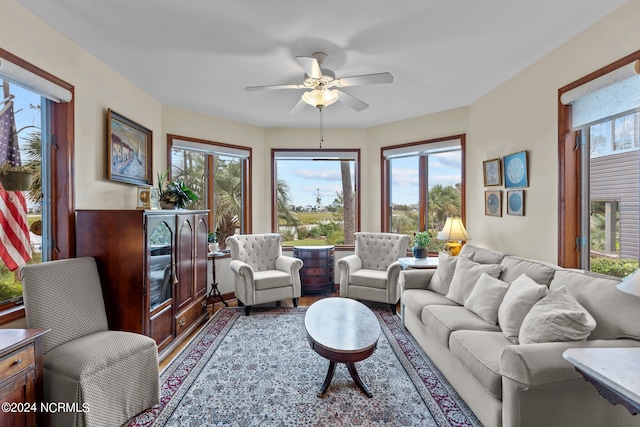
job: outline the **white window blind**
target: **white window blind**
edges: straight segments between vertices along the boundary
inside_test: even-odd
[[[384,149],[382,153],[385,159],[392,159],[406,157],[412,157],[458,150],[461,148],[461,139],[454,139],[429,143],[404,146]]]
[[[0,58],[0,79],[4,80],[17,85],[40,95],[57,103],[64,102],[70,102],[72,98],[72,92],[54,83],[3,58]]]
[[[246,159],[250,157],[250,151],[236,148],[217,145],[213,145],[194,141],[190,141],[177,139],[173,139],[172,144],[172,149],[185,149],[193,151],[203,152],[209,154],[226,156]]]

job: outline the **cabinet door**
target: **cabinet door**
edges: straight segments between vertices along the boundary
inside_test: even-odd
[[[6,381],[0,385],[0,403],[28,403],[32,405],[36,404],[35,395],[35,370],[31,369],[21,374],[14,376],[12,380]],[[25,410],[21,411],[0,411],[0,426],[22,426],[27,427],[36,425],[36,417],[37,411],[33,410],[33,406],[29,406],[29,411]]]
[[[196,214],[196,226],[197,224],[195,240],[196,261],[195,272],[195,294],[196,298],[205,295],[207,290],[207,275],[208,253],[208,244],[207,240],[208,234],[208,214]]]
[[[164,348],[171,340],[174,334],[172,316],[173,285],[174,281],[174,238],[175,216],[154,216],[147,216],[147,242],[148,254],[147,273],[149,326],[148,335],[154,339],[160,349]]]
[[[176,299],[177,307],[176,312],[179,312],[189,305],[194,299],[194,284],[195,232],[194,215],[177,215],[176,243],[176,263],[177,269]]]

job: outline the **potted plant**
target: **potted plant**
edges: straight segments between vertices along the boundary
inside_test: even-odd
[[[6,164],[0,167],[0,183],[5,191],[27,191],[30,189],[33,178],[33,172],[29,169],[23,166],[10,166]]]
[[[165,187],[164,183],[168,176],[169,170],[168,170],[163,173],[158,173],[158,185],[160,197],[160,206],[164,209],[181,209],[185,207],[188,202],[198,200],[198,196],[194,191],[187,187],[183,181],[179,180],[168,181]]]
[[[208,234],[208,244],[209,252],[214,252],[218,251],[217,234],[214,232],[212,232]]]
[[[427,258],[428,254],[428,247],[431,241],[431,238],[428,232],[422,231],[423,232],[414,233],[414,237],[413,256],[416,258]]]

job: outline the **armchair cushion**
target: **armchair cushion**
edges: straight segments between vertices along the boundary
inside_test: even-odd
[[[286,273],[279,270],[271,270],[267,271],[260,271],[254,272],[254,284],[256,290],[263,290],[284,287],[292,285],[292,277],[290,273]]]
[[[384,289],[387,287],[387,270],[383,271],[367,269],[359,269],[354,272],[349,276],[349,280],[350,284],[354,285]]]

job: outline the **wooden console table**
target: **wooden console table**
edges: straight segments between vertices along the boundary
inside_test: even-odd
[[[300,259],[305,263],[300,271],[300,276],[302,287],[302,294],[315,293],[330,293],[334,291],[334,270],[335,254],[334,256],[335,246],[293,246],[293,256]]]
[[[48,331],[41,329],[0,329],[0,402],[2,406],[0,413],[0,426],[23,426],[28,427],[45,425],[44,418],[44,413],[39,406],[43,400],[43,359],[42,336]]]
[[[600,395],[612,404],[619,404],[628,409],[631,414],[636,415],[640,410],[640,377],[636,374],[640,361],[640,348],[573,348],[565,351],[562,356],[574,365],[577,371],[590,383],[596,388]]]

